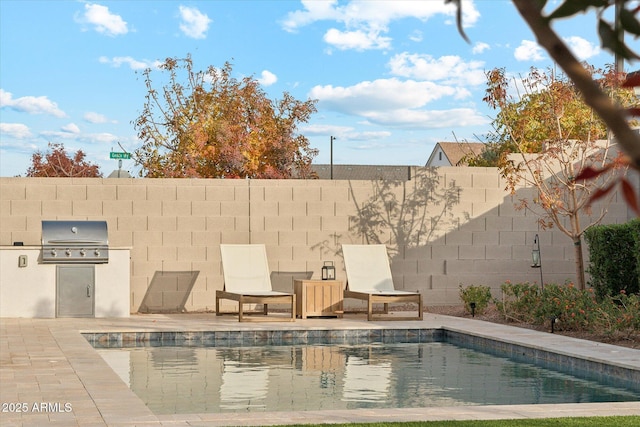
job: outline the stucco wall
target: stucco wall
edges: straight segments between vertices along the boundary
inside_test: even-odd
[[[27,245],[40,245],[42,220],[85,219],[107,220],[111,247],[131,247],[131,312],[138,311],[153,278],[175,275],[196,278],[190,287],[176,284],[174,296],[170,284],[161,290],[169,305],[188,292],[184,308],[189,311],[214,309],[215,291],[223,286],[219,243],[266,243],[275,288],[291,290],[291,274],[305,272],[318,278],[324,260],[335,260],[338,279],[345,279],[340,249],[340,243],[384,243],[388,245],[394,279],[398,289],[421,290],[426,305],[457,304],[460,285],[490,285],[497,290],[503,281],[540,281],[539,270],[530,268],[532,243],[536,232],[540,237],[545,282],[562,282],[574,276],[574,250],[572,242],[558,230],[540,231],[534,215],[514,209],[512,196],[505,193],[496,168],[414,168],[411,181],[399,182],[362,181],[290,180],[0,178],[0,246],[20,241]],[[631,216],[622,200],[614,199],[604,222],[625,223]],[[523,188],[516,197],[534,193]]]

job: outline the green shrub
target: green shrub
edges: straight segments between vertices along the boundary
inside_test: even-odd
[[[640,292],[640,218],[624,224],[602,225],[592,227],[585,231],[585,238],[589,246],[590,254],[590,263],[588,270],[591,276],[590,284],[594,289],[597,296],[601,299],[608,296],[617,296],[622,290],[627,294],[634,294]]]
[[[599,307],[593,291],[590,289],[584,290],[580,290],[571,283],[564,285],[547,285],[541,295],[541,301],[536,313],[541,323],[552,318],[556,319],[560,324],[560,328],[566,330],[586,330],[591,331],[595,330],[597,326]]]
[[[609,321],[607,325],[610,331],[616,331],[627,332],[640,331],[640,297],[636,294],[627,295],[626,293],[622,292],[609,300],[610,307],[604,314]]]
[[[558,330],[564,330],[585,331],[611,334],[617,332],[630,334],[640,332],[640,296],[633,294],[629,295],[624,290],[614,296],[606,296],[597,300],[593,289],[579,290],[571,283],[563,285],[549,284],[542,291],[538,286],[527,283],[512,284],[508,282],[501,286],[502,294],[502,300],[496,303],[498,310],[508,319],[524,322],[536,325],[548,325],[552,319],[557,319],[556,326]]]
[[[634,244],[632,254],[636,255],[635,256],[635,260],[637,283],[636,294],[640,293],[640,219],[636,219],[629,222]]]
[[[502,300],[496,303],[498,309],[507,319],[537,324],[538,321],[532,310],[532,307],[538,307],[540,303],[540,289],[537,285],[531,284],[527,282],[523,283],[513,284],[508,281],[501,286],[502,296]]]
[[[482,314],[488,306],[492,297],[490,287],[486,286],[476,286],[472,285],[465,288],[461,284],[460,289],[460,297],[464,304],[465,309],[468,313],[472,312],[470,303],[475,303],[475,314]]]

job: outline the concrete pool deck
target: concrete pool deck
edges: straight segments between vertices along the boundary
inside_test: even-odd
[[[504,419],[618,415],[640,415],[640,402],[589,403],[567,404],[475,406],[287,412],[154,415],[107,364],[80,332],[125,332],[278,330],[331,329],[444,329],[463,332],[525,346],[530,346],[564,354],[608,363],[640,371],[640,350],[636,350],[470,319],[436,315],[426,312],[423,321],[368,322],[365,315],[350,314],[341,319],[310,318],[293,322],[262,322],[240,323],[232,316],[217,316],[213,313],[133,315],[129,318],[88,319],[32,319],[0,318],[0,425],[7,426],[77,425],[82,426],[221,426],[342,423],[358,422]]]

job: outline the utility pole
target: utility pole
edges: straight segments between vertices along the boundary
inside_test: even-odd
[[[333,142],[336,138],[334,136],[330,136],[330,179],[333,180]]]

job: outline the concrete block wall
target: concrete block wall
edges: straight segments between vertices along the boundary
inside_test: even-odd
[[[496,169],[444,167],[439,169],[413,168],[412,180],[403,182],[306,180],[133,179],[0,178],[0,245],[10,245],[17,241],[30,245],[40,245],[42,220],[84,219],[108,221],[110,247],[131,247],[131,312],[137,312],[156,272],[199,272],[184,308],[189,311],[213,310],[215,302],[215,291],[223,286],[219,244],[224,243],[265,243],[275,286],[292,291],[291,282],[278,282],[276,277],[302,273],[318,278],[324,261],[335,261],[338,279],[346,280],[339,246],[343,243],[383,243],[388,246],[394,280],[398,288],[422,291],[426,305],[458,304],[459,285],[490,285],[498,296],[499,287],[505,280],[540,282],[540,270],[529,268],[534,235],[540,236],[545,282],[563,283],[574,276],[573,242],[557,230],[540,231],[534,215],[513,208],[514,196],[506,194]],[[621,198],[615,198],[604,223],[625,223],[632,216]]]

